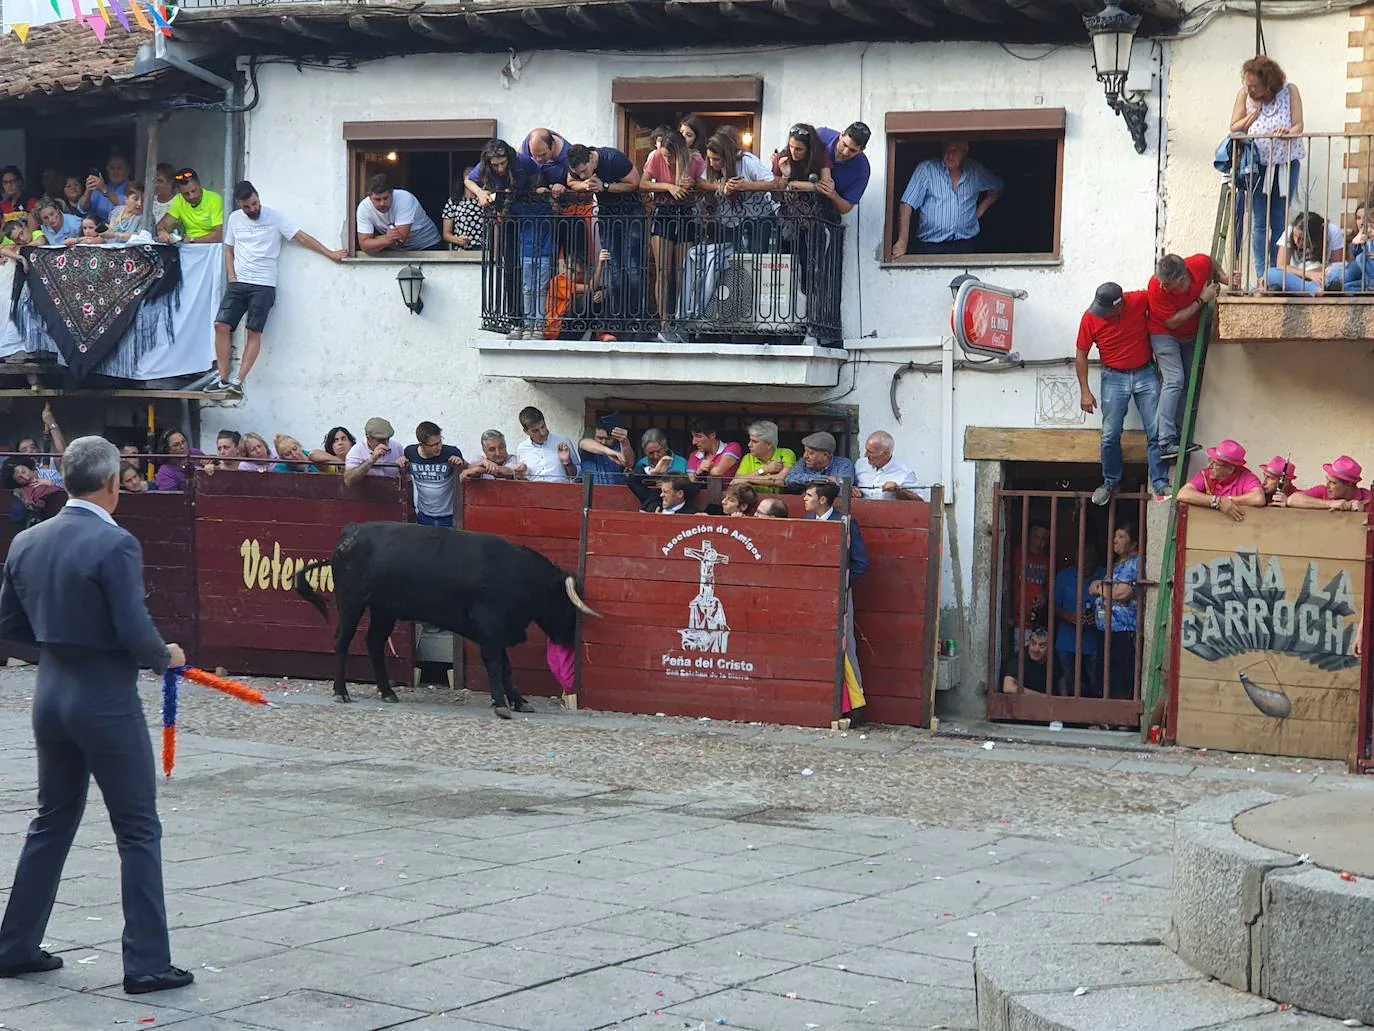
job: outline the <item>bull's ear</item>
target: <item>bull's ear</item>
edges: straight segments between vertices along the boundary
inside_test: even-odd
[[[578,610],[587,615],[597,618],[601,618],[600,614],[593,610],[582,600],[577,591],[576,586],[575,579],[572,575],[568,575],[565,579],[565,588],[569,599]]]

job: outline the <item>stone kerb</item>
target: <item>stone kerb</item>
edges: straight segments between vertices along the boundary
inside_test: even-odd
[[[1348,881],[1335,872],[1312,867],[1293,854],[1263,847],[1241,837],[1233,828],[1235,817],[1278,800],[1266,792],[1245,792],[1209,800],[1181,812],[1175,826],[1173,917],[1166,941],[1190,966],[1231,986],[1315,1013],[1374,1024],[1374,980],[1369,974],[1374,953],[1374,883],[1360,879]]]

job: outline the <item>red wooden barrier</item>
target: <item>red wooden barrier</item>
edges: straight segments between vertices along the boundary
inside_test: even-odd
[[[840,527],[833,523],[592,511],[587,515],[585,597],[605,618],[583,620],[579,702],[591,708],[828,727],[833,718],[839,614]]]
[[[937,493],[932,502],[854,501],[851,512],[859,525],[869,554],[870,568],[854,590],[857,650],[869,716],[874,722],[928,727],[933,701],[933,668],[939,614],[936,602],[942,552],[940,510],[942,499]]]
[[[208,667],[221,666],[238,673],[333,679],[336,614],[332,602],[332,571],[326,566],[308,575],[331,603],[329,624],[294,591],[294,573],[305,562],[329,557],[344,526],[352,522],[405,520],[410,488],[397,479],[371,477],[355,487],[345,487],[342,476],[200,470],[195,475],[195,563],[199,574],[197,597],[199,640],[193,660]],[[400,623],[390,638],[396,653],[388,655],[388,672],[395,681],[410,683],[414,635],[410,623]],[[374,676],[365,648],[366,617],[352,643],[347,668],[349,679],[370,683]]]
[[[583,484],[555,484],[489,480],[475,480],[463,485],[460,501],[461,520],[456,524],[465,531],[495,534],[540,552],[572,574],[578,571],[584,489]],[[529,626],[527,643],[509,650],[514,682],[523,695],[558,697],[562,691],[546,664],[546,638],[536,625]],[[479,693],[490,689],[477,647],[464,641],[463,658],[463,684]],[[596,486],[594,503],[598,508],[633,510],[639,505],[628,489],[620,486]]]

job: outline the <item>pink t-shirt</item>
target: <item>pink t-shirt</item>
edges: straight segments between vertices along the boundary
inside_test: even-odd
[[[659,151],[655,149],[650,153],[643,170],[643,176],[659,183],[666,183],[671,184],[676,182],[672,163],[662,157]],[[694,183],[704,178],[706,163],[700,154],[694,152],[690,164],[689,174]]]
[[[1325,483],[1310,488],[1302,493],[1315,499],[1322,500],[1333,500],[1329,495]],[[1359,502],[1365,502],[1369,500],[1371,496],[1370,490],[1364,488],[1356,488],[1356,492],[1353,499]]]
[[[1247,469],[1242,469],[1228,480],[1220,483],[1212,482],[1207,470],[1203,469],[1189,481],[1189,485],[1206,494],[1219,497],[1235,497],[1242,496],[1258,488],[1262,488],[1262,482],[1256,475]]]
[[[742,446],[736,442],[720,442],[714,454],[710,457],[715,458],[724,454],[734,456],[737,465],[742,459]],[[695,451],[687,458],[687,468],[689,473],[696,471],[707,458],[702,451]]]

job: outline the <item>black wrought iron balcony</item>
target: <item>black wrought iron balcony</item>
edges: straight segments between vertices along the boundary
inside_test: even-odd
[[[526,339],[714,340],[744,343],[813,340],[840,347],[843,229],[836,220],[784,212],[765,217],[723,214],[708,200],[660,206],[652,213],[645,212],[637,196],[608,195],[619,210],[594,209],[591,203],[554,210],[547,202],[503,194],[486,211],[482,280],[482,328]]]

